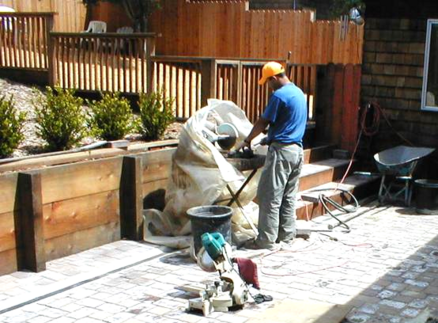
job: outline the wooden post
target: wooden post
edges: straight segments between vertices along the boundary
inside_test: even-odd
[[[333,84],[334,88],[333,95],[332,118],[330,125],[331,131],[331,143],[341,145],[341,136],[343,131],[342,118],[345,113],[344,104],[344,80],[345,66],[341,64],[336,64],[335,67],[334,83]]]
[[[46,269],[46,261],[43,226],[43,210],[42,199],[41,174],[37,172],[31,172],[27,173],[19,173],[18,177],[17,198],[21,212],[17,212],[15,221],[17,242],[17,255],[18,269],[26,269],[37,272],[42,271]]]
[[[235,81],[236,83],[237,81],[236,103],[237,106],[241,108],[242,108],[243,100],[242,101],[243,85],[243,68],[242,63],[240,60],[237,64],[237,77]]]
[[[353,152],[354,145],[356,138],[354,137],[354,133],[353,129],[357,129],[357,120],[354,120],[354,109],[358,107],[353,104],[354,78],[353,65],[349,64],[344,66],[343,77],[343,86],[344,88],[342,101],[341,125],[342,123],[340,134],[340,148]]]
[[[358,64],[354,66],[353,81],[353,89],[352,93],[353,97],[352,100],[354,107],[352,118],[353,118],[355,127],[352,128],[352,137],[355,139],[352,148],[354,150],[356,142],[358,139],[360,128],[360,113],[359,115],[360,107],[360,101],[361,83],[362,69],[362,65]]]
[[[152,93],[154,89],[154,78],[153,80],[154,72],[154,65],[152,60],[152,56],[155,56],[155,38],[147,38],[146,43],[146,63],[147,67],[146,74],[147,72],[146,81],[147,82],[146,89],[147,93]]]
[[[49,76],[49,85],[53,87],[54,86],[56,85],[57,81],[57,77],[55,67],[56,67],[55,56],[55,52],[54,41],[51,35],[52,30],[53,32],[54,20],[54,15],[53,15],[46,17],[46,29],[47,53],[46,51],[47,59],[47,65]]]
[[[120,215],[121,237],[133,240],[141,240],[143,236],[143,217],[142,212],[143,208],[142,183],[142,159],[138,156],[125,156],[123,160],[123,164],[120,189]]]
[[[327,65],[322,65],[317,67],[317,94],[315,105],[316,138],[317,142],[331,143],[332,139],[331,134],[331,127],[333,115],[333,99],[334,85],[333,87],[335,66],[332,64]]]
[[[207,99],[216,97],[216,75],[217,71],[215,59],[209,59],[207,60],[203,60],[201,64],[201,105],[202,107],[207,105]]]

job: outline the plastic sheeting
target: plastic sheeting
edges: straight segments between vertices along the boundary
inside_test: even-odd
[[[238,131],[237,145],[243,141],[252,129],[252,125],[246,117],[243,111],[232,102],[219,100],[208,100],[208,106],[203,108],[188,120],[180,133],[179,144],[172,161],[172,171],[166,192],[165,207],[163,212],[156,210],[144,210],[145,226],[145,235],[144,240],[153,243],[175,248],[184,248],[190,244],[190,220],[185,212],[190,208],[195,206],[212,205],[216,201],[231,198],[227,189],[227,183],[235,193],[242,185],[247,175],[242,173],[229,163],[220,151],[218,146],[207,139],[203,130],[206,127],[211,130],[223,123],[232,123]],[[244,209],[234,208],[232,223],[234,237],[244,240],[254,235],[242,212],[256,224],[258,213],[258,206],[252,202],[256,194],[258,176],[257,174],[241,193],[239,199]]]

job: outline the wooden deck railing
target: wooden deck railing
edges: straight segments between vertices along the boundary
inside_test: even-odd
[[[175,116],[179,119],[184,119],[188,118],[201,108],[204,102],[202,102],[202,74],[203,60],[194,58],[162,57],[152,57],[153,65],[153,91],[162,91],[165,97],[171,97],[175,98],[174,105]]]
[[[261,114],[268,101],[270,92],[268,85],[262,86],[258,85],[258,81],[261,77],[262,66],[267,61],[257,60],[218,60],[211,58],[177,57],[173,56],[152,56],[153,66],[153,90],[161,89],[166,97],[175,97],[174,107],[176,118],[185,119],[207,104],[207,98],[214,98],[233,101],[245,112],[250,121],[254,122]],[[309,120],[314,120],[317,65],[295,65],[284,62],[287,66],[287,73],[291,80],[299,86],[305,94],[307,99]]]
[[[175,116],[179,119],[186,119],[207,104],[207,99],[215,98],[233,101],[244,110],[250,121],[254,122],[259,117],[268,101],[270,91],[267,86],[259,86],[258,81],[261,76],[261,67],[268,60],[230,59],[220,59],[200,57],[155,56],[155,34],[147,33],[118,34],[114,33],[95,34],[87,33],[65,33],[51,32],[53,25],[53,13],[34,14],[24,13],[0,14],[0,67],[42,70],[48,72],[48,83],[53,86],[57,85],[63,88],[70,88],[81,91],[108,91],[134,94],[162,90],[165,96],[175,98],[174,106]],[[287,72],[292,81],[302,88],[308,98],[309,120],[314,119],[314,100],[316,84],[316,65],[292,65],[282,61],[287,67]]]
[[[54,13],[0,13],[0,67],[31,69],[48,69],[48,36],[53,27],[53,23]]]
[[[258,85],[258,80],[261,78],[262,66],[266,63],[259,60],[251,61],[245,60],[241,61],[227,60],[217,60],[217,74],[216,97],[220,99],[229,100],[233,101],[245,111],[248,118],[253,122],[262,114],[264,108],[268,102],[270,91],[267,85],[263,86]],[[301,65],[289,64],[282,62],[287,65],[286,73],[292,82],[301,88],[305,94],[307,100],[308,114],[309,120],[313,120],[315,106],[314,99],[316,92],[316,77],[317,65]]]
[[[54,67],[50,78],[52,84],[57,84],[63,88],[72,88],[84,91],[108,91],[128,93],[140,93],[147,92],[149,87],[148,80],[152,79],[151,74],[152,70],[150,57],[154,54],[154,40],[155,34],[147,33],[120,34],[112,33],[98,34],[80,33],[50,33],[50,51],[49,55]]]

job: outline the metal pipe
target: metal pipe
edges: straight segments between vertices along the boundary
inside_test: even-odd
[[[107,141],[99,141],[88,145],[73,149],[65,151],[54,152],[28,156],[10,158],[4,159],[0,159],[0,165],[16,162],[20,161],[34,158],[47,157],[61,155],[65,154],[78,152],[85,151],[100,147],[108,143]]]

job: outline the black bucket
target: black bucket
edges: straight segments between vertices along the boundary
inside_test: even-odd
[[[190,208],[187,213],[191,221],[192,234],[194,242],[194,255],[197,255],[202,246],[201,237],[203,233],[209,233],[218,232],[222,234],[226,242],[231,243],[231,224],[232,208],[225,206],[216,206],[203,206]]]
[[[419,180],[415,180],[416,206],[416,212],[420,214],[426,214],[430,215],[433,214],[438,215],[438,180],[417,179]]]

